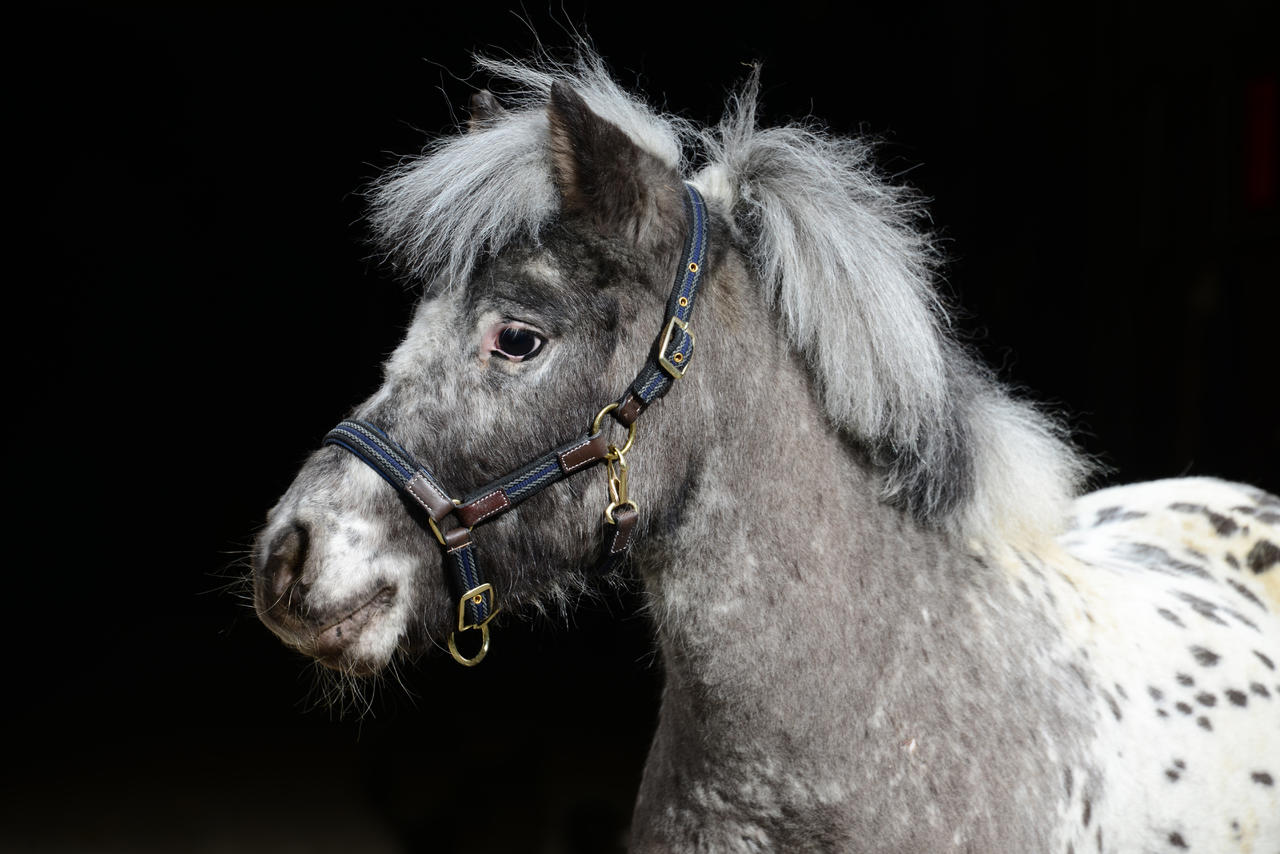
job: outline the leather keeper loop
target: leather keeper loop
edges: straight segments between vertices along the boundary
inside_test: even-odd
[[[472,538],[469,528],[463,527],[456,527],[442,534],[445,547],[450,552],[459,550],[472,544]]]
[[[623,427],[630,427],[645,408],[644,402],[630,388],[618,402],[618,406],[611,413],[616,421]]]
[[[454,505],[451,500],[425,478],[422,474],[418,473],[404,484],[404,490],[422,506],[433,520],[438,522],[446,515],[454,510]]]
[[[608,444],[605,436],[600,433],[577,446],[558,455],[559,464],[565,473],[571,473],[584,466],[604,460],[608,452]]]

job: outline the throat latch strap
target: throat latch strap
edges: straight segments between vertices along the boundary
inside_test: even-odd
[[[669,391],[677,380],[683,377],[693,356],[695,341],[690,322],[698,294],[706,275],[708,245],[707,236],[707,214],[705,203],[697,189],[686,182],[685,205],[690,224],[681,264],[677,271],[664,316],[664,325],[649,359],[618,404],[613,417],[627,427],[650,405]]]

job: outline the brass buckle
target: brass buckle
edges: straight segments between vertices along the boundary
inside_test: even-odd
[[[496,598],[492,585],[487,582],[467,591],[460,599],[458,605],[458,629],[450,634],[448,641],[448,649],[455,661],[464,666],[470,667],[480,663],[487,654],[490,641],[489,623],[502,609],[497,607],[492,608],[488,616],[479,623],[468,623],[466,619],[466,606],[470,601],[482,599],[485,593],[489,593],[491,604]],[[457,648],[456,639],[458,633],[479,629],[481,636],[481,648],[473,658],[466,658]]]
[[[695,343],[695,337],[688,329],[688,324],[673,315],[665,326],[661,341],[658,348],[658,364],[674,379],[682,378],[687,368],[687,360],[684,355],[678,352],[672,355],[676,361],[668,360],[665,354],[677,327],[689,337],[690,343],[689,355],[691,356]]]
[[[488,623],[500,612],[501,608],[493,607],[488,615],[482,622],[469,624],[466,620],[466,605],[473,600],[477,605],[483,600],[484,594],[488,592],[490,604],[494,602],[496,597],[491,583],[484,583],[467,591],[463,594],[458,603],[458,631],[463,631],[486,628]]]

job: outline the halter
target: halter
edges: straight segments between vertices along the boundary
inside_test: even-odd
[[[603,514],[612,531],[602,547],[598,570],[603,573],[615,569],[627,552],[639,514],[637,503],[628,497],[628,468],[626,457],[636,437],[635,419],[685,375],[695,342],[688,322],[705,272],[707,221],[705,202],[695,187],[685,182],[685,207],[690,223],[683,256],[665,312],[663,327],[643,368],[620,399],[603,407],[593,419],[589,431],[483,486],[461,500],[455,499],[424,466],[376,425],[358,420],[344,420],[326,435],[322,445],[336,445],[355,455],[426,512],[430,528],[440,545],[457,600],[458,628],[449,635],[448,648],[455,661],[467,667],[480,663],[489,649],[489,622],[499,613],[497,590],[485,580],[475,556],[473,528],[498,517],[559,480],[604,462],[607,468],[610,502]],[[470,659],[458,651],[456,635],[468,631],[481,632],[481,650]],[[622,448],[606,440],[601,425],[606,414],[629,431]]]

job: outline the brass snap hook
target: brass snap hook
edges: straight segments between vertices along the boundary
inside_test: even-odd
[[[623,451],[618,449],[613,445],[609,445],[610,455],[606,457],[610,503],[604,511],[605,520],[610,524],[616,524],[613,511],[622,506],[629,506],[638,511],[638,505],[628,497],[628,466]]]

